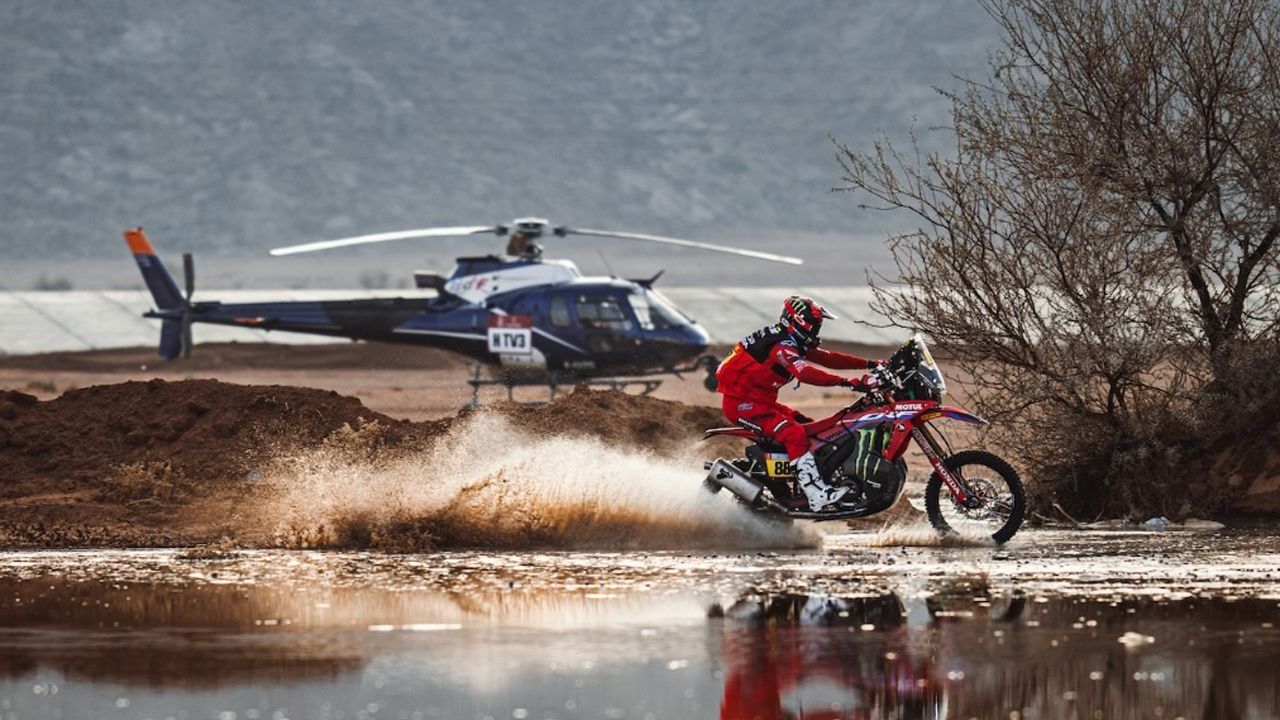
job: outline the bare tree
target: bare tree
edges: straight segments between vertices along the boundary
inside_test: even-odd
[[[878,142],[869,153],[839,148],[848,188],[869,197],[868,206],[912,213],[920,229],[891,239],[900,278],[875,282],[878,308],[901,325],[922,329],[958,359],[974,380],[978,407],[1004,421],[1004,440],[1043,474],[1090,500],[1076,507],[1113,509],[1098,497],[1113,489],[1118,453],[1195,392],[1232,384],[1242,357],[1255,358],[1252,345],[1276,341],[1280,323],[1280,94],[1280,14],[1264,0],[979,0],[1004,33],[988,79],[969,82],[951,97],[956,153],[924,155]],[[1177,482],[1162,489],[1176,497]]]

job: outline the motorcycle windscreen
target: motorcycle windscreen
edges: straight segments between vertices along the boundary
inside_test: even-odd
[[[925,341],[921,334],[916,333],[913,338],[914,343],[919,351],[921,359],[920,364],[917,370],[921,379],[933,386],[939,396],[944,395],[946,390],[945,380],[938,365],[933,358]]]

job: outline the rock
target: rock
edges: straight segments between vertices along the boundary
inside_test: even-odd
[[[1080,527],[1086,529],[1106,530],[1113,529],[1124,529],[1132,526],[1129,521],[1122,519],[1114,519],[1112,520],[1105,520],[1081,524]]]
[[[1151,518],[1142,523],[1142,527],[1148,530],[1157,531],[1162,531],[1168,528],[1170,524],[1169,520],[1163,516]]]
[[[1223,530],[1226,526],[1222,523],[1210,520],[1194,518],[1188,518],[1182,523],[1182,527],[1189,530],[1210,531]]]

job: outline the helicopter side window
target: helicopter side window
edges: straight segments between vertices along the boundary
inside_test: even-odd
[[[549,320],[552,325],[558,327],[567,327],[571,325],[571,320],[567,302],[564,297],[558,295],[551,297],[549,307]]]
[[[631,329],[632,324],[617,299],[610,296],[600,296],[582,295],[577,298],[576,308],[579,321],[582,327],[589,329],[598,329],[618,331],[626,331]]]

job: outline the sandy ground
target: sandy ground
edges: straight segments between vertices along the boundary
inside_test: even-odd
[[[577,543],[630,546],[636,528],[655,526],[682,532],[687,544],[736,532],[741,521],[708,522],[694,500],[701,497],[701,455],[718,451],[696,445],[704,430],[721,420],[717,409],[604,390],[576,389],[537,407],[505,402],[438,420],[412,422],[377,413],[357,398],[322,389],[279,385],[243,385],[205,379],[169,381],[155,378],[72,389],[47,402],[14,390],[0,392],[0,546],[142,546],[205,543],[225,537],[238,544],[296,547],[560,547]],[[670,546],[669,535],[659,532],[653,539]]]
[[[502,422],[492,427],[469,424],[459,412],[471,399],[471,364],[449,353],[422,348],[348,343],[322,346],[205,345],[189,360],[157,364],[150,348],[0,358],[0,475],[0,508],[8,511],[0,536],[19,546],[178,545],[209,542],[225,536],[240,544],[278,546],[402,547],[398,537],[423,535],[407,547],[439,546],[442,536],[432,486],[458,479],[464,502],[449,537],[452,544],[498,544],[532,535],[558,546],[563,538],[591,535],[582,518],[606,536],[682,512],[695,520],[693,535],[718,537],[723,526],[737,531],[739,520],[704,528],[700,509],[656,507],[635,516],[628,499],[594,507],[601,485],[617,480],[621,494],[633,491],[627,477],[656,481],[640,497],[680,497],[697,487],[703,460],[737,455],[745,441],[728,437],[697,444],[705,428],[726,424],[718,410],[719,396],[704,389],[701,377],[668,378],[651,398],[601,393],[582,395],[564,387],[559,402],[534,409],[508,404],[505,387],[483,387],[480,401]],[[508,502],[500,484],[511,481],[542,494],[520,512],[521,527],[477,536],[468,528],[478,516],[490,517],[485,503]],[[808,387],[784,390],[785,401],[814,418],[830,414],[856,397],[847,390]],[[392,436],[339,436],[343,426],[359,427],[371,410]],[[289,488],[270,497],[289,506],[262,510],[260,478],[265,473]],[[914,449],[908,459],[913,484],[928,476],[927,465]],[[520,387],[516,401],[547,400],[546,387]],[[332,512],[287,523],[282,515],[323,506]],[[886,356],[885,348],[840,347],[871,358]],[[619,536],[604,544],[627,546],[629,538]],[[808,543],[808,538],[784,538],[781,544]],[[437,518],[429,532],[421,526],[426,517]],[[899,510],[870,519],[878,524]],[[531,443],[520,431],[544,438]]]
[[[199,346],[191,359],[167,363],[156,357],[152,348],[21,356],[0,358],[0,389],[16,389],[49,400],[68,389],[145,379],[216,379],[237,384],[284,385],[324,389],[358,397],[370,408],[390,416],[417,421],[451,416],[471,400],[472,390],[466,382],[473,374],[468,360],[443,351],[416,347],[359,343],[312,346],[291,346],[260,344],[214,344]],[[784,389],[783,399],[810,416],[826,415],[848,402],[849,392],[822,388]],[[704,389],[700,374],[680,378],[667,376],[654,397],[698,405],[719,405],[719,396]],[[517,401],[547,400],[546,387],[518,387],[513,394]],[[882,358],[890,349],[832,344],[832,348]],[[507,398],[507,390],[500,387],[482,388],[481,403],[493,403]]]

